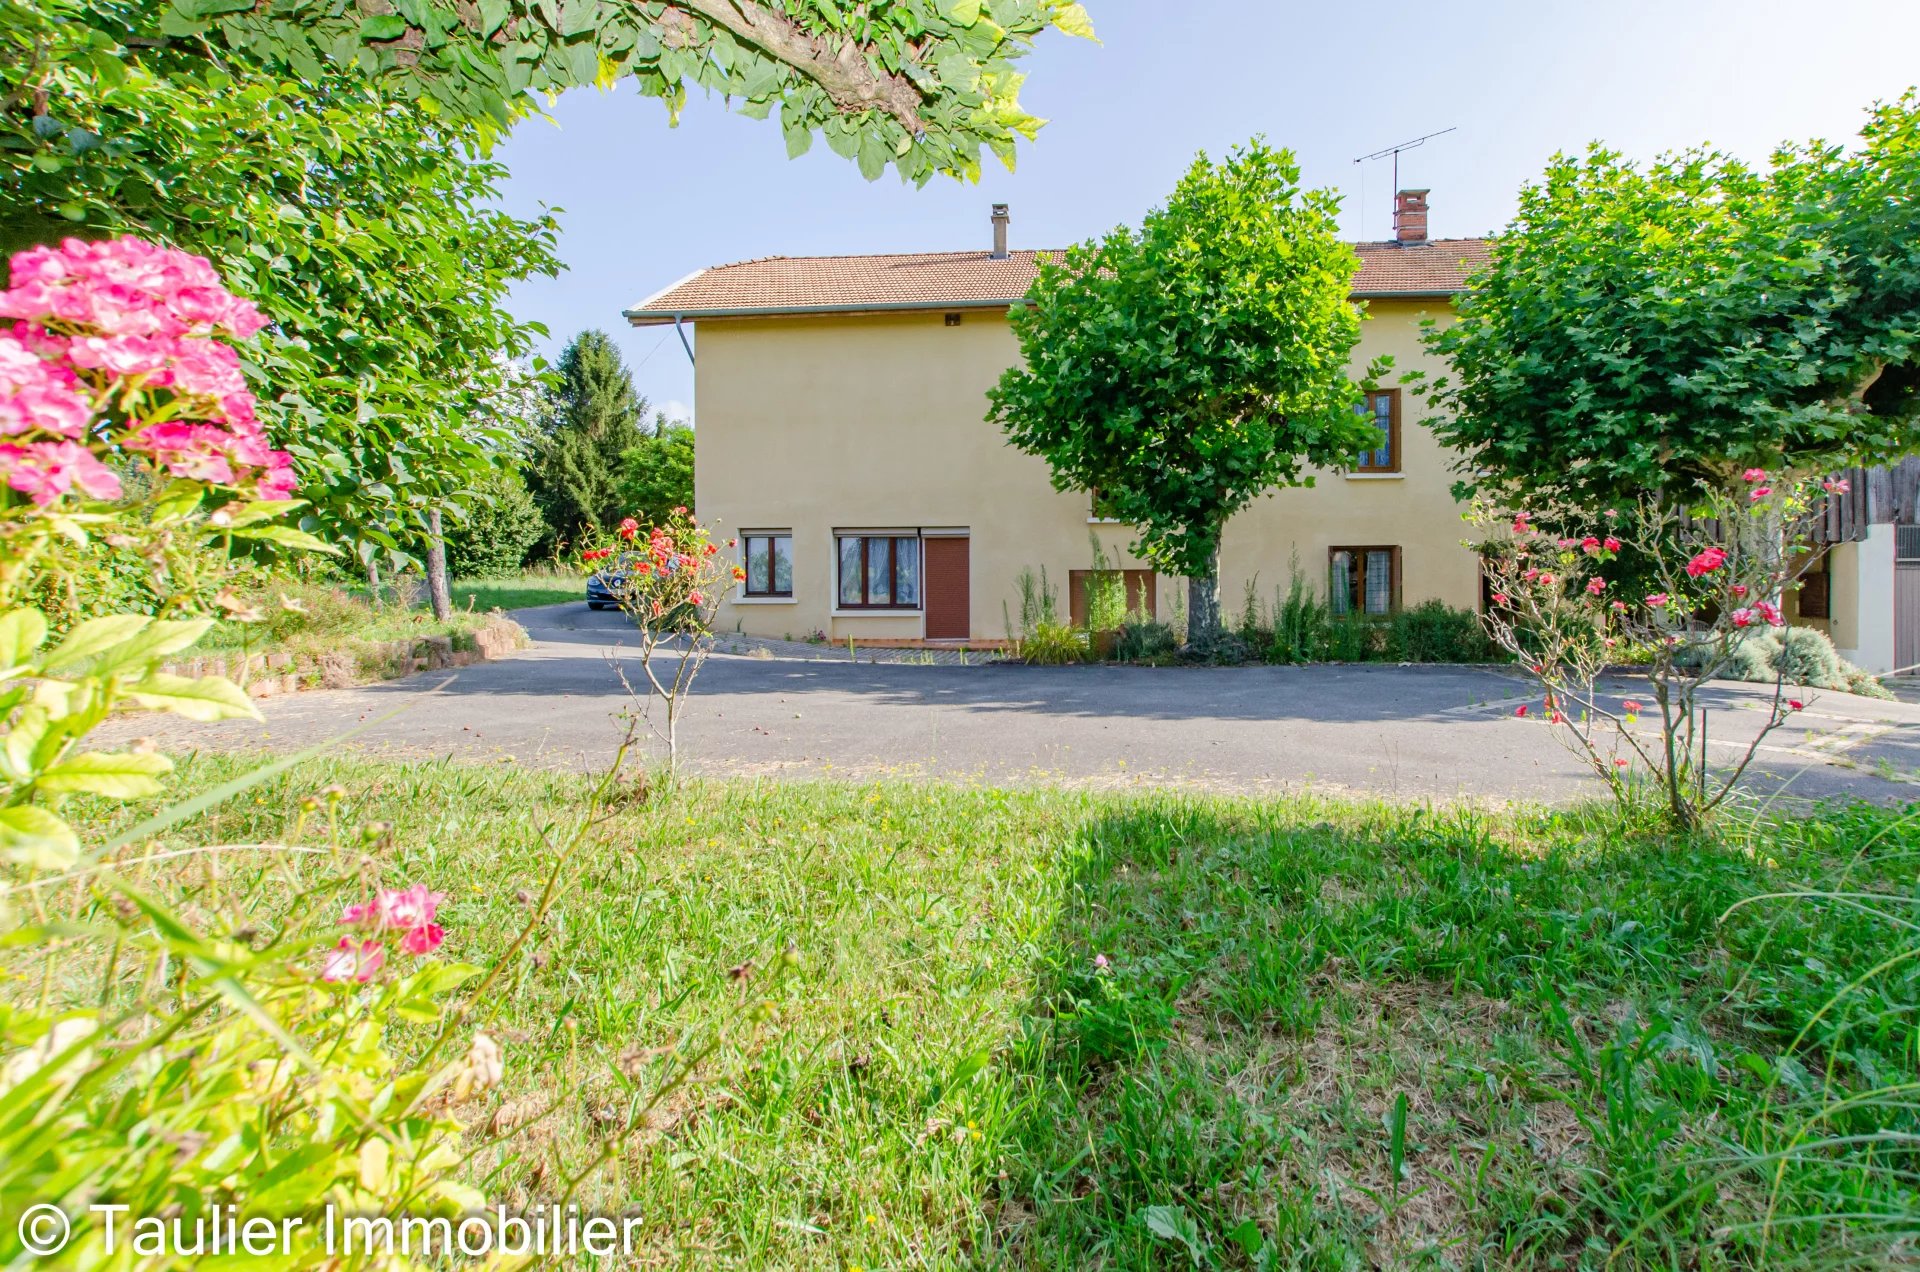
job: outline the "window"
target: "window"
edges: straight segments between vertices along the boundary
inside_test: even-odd
[[[1400,589],[1399,568],[1399,547],[1336,547],[1329,551],[1329,604],[1334,614],[1360,613],[1371,615],[1386,615],[1397,609]]]
[[[879,535],[841,535],[838,539],[839,576],[837,602],[841,609],[916,609],[920,607],[920,558],[918,537]]]
[[[1090,490],[1090,519],[1094,521],[1119,521],[1115,508],[1099,489]]]
[[[1367,393],[1357,410],[1371,419],[1381,431],[1381,441],[1376,447],[1359,452],[1352,470],[1363,473],[1399,473],[1401,466],[1400,389],[1389,389]]]
[[[749,533],[743,536],[746,576],[743,589],[745,596],[788,597],[793,596],[792,577],[792,536],[786,533],[768,534]]]

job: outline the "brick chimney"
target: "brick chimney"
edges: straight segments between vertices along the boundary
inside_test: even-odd
[[[1402,245],[1415,245],[1427,243],[1428,237],[1428,189],[1404,189],[1397,192],[1395,201],[1394,222],[1395,239]]]
[[[995,259],[1006,259],[1009,255],[1008,245],[1009,205],[1004,203],[992,204],[993,248],[991,255]]]

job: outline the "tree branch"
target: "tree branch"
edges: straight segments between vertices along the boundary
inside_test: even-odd
[[[862,47],[850,39],[833,40],[807,33],[791,19],[770,6],[746,0],[672,0],[668,13],[681,8],[723,29],[816,82],[843,113],[877,109],[890,114],[916,135],[925,130],[919,114],[924,98],[907,77],[877,70],[867,59]]]

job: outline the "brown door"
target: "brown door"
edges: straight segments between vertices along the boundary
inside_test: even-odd
[[[1156,572],[1148,569],[1129,569],[1122,571],[1107,570],[1107,574],[1120,573],[1124,578],[1126,615],[1143,614],[1150,618],[1156,615]],[[1070,621],[1073,626],[1084,628],[1088,622],[1087,587],[1089,579],[1098,572],[1090,570],[1069,570],[1069,603]]]
[[[927,639],[967,639],[970,635],[970,593],[969,538],[965,536],[939,536],[923,539],[925,586],[925,635]]]

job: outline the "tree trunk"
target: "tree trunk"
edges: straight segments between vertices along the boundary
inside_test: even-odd
[[[370,554],[364,560],[364,570],[369,596],[369,603],[376,608],[382,607],[383,599],[376,556]]]
[[[430,605],[436,621],[449,622],[453,610],[447,575],[445,546],[442,531],[441,511],[436,506],[427,512],[429,538],[426,567]]]
[[[1219,555],[1217,547],[1208,561],[1208,567],[1204,574],[1189,577],[1188,584],[1187,642],[1190,647],[1209,648],[1220,635],[1222,625],[1219,580]]]

